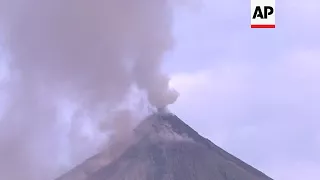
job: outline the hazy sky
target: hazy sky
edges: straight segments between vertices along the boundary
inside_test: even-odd
[[[166,68],[172,75],[172,84],[181,94],[177,102],[170,107],[174,112],[203,135],[250,164],[258,168],[277,180],[315,180],[320,178],[320,109],[320,22],[317,14],[320,10],[320,2],[315,0],[288,0],[276,1],[276,29],[250,29],[250,1],[235,1],[231,0],[219,1],[205,0],[201,9],[191,13],[181,9],[176,16],[175,27],[176,49],[168,55]]]
[[[318,180],[320,176],[320,69],[320,23],[318,14],[320,10],[320,1],[312,0],[286,0],[276,1],[276,29],[250,29],[250,1],[222,0],[224,1],[202,0],[203,4],[196,7],[177,9],[175,17],[174,32],[176,43],[174,50],[168,53],[164,69],[172,76],[171,85],[181,93],[178,101],[170,107],[172,111],[201,134],[223,148],[277,180]],[[0,115],[3,108],[4,97],[0,88]],[[0,79],[6,74],[4,66],[0,63]],[[3,52],[1,58],[5,58]]]

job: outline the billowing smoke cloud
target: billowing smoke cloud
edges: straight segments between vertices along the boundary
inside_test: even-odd
[[[177,93],[168,89],[168,78],[162,74],[161,67],[164,53],[172,47],[171,26],[173,4],[166,0],[0,0],[0,29],[4,39],[3,47],[9,55],[8,61],[10,68],[10,83],[6,84],[6,91],[9,97],[8,106],[0,121],[0,178],[8,180],[49,180],[56,176],[66,162],[77,162],[87,154],[86,149],[93,149],[99,133],[91,131],[98,124],[109,124],[111,112],[120,113],[116,108],[127,101],[128,96],[134,87],[147,95],[147,104],[156,107],[163,107],[174,102],[177,97]],[[64,112],[66,108],[73,109],[72,114]],[[115,130],[119,130],[121,123],[117,123]],[[71,119],[70,123],[64,119]]]

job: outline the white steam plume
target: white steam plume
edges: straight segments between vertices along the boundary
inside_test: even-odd
[[[168,78],[161,73],[161,67],[164,53],[172,47],[171,25],[173,5],[167,0],[0,0],[0,29],[1,35],[4,39],[4,47],[10,56],[11,79],[9,84],[6,84],[6,91],[10,97],[7,108],[0,121],[0,178],[7,180],[49,180],[56,176],[64,162],[69,160],[68,153],[75,155],[83,153],[81,148],[69,148],[73,147],[82,147],[91,139],[82,139],[82,133],[81,124],[89,120],[95,122],[101,120],[102,112],[109,112],[125,101],[133,85],[146,92],[149,105],[157,107],[164,107],[177,99],[177,93],[168,89]],[[67,99],[76,105],[77,116],[73,114],[72,123],[63,122],[59,105],[63,99]]]

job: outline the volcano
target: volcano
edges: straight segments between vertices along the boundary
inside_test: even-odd
[[[103,152],[92,157],[70,171],[55,180],[273,180],[263,173],[223,150],[207,139],[203,137],[177,117],[176,115],[169,113],[156,113],[149,116],[136,127],[133,132],[132,138],[125,148],[111,161],[105,160]]]

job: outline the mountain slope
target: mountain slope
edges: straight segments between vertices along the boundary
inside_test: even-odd
[[[204,138],[173,114],[165,113],[157,113],[149,117],[140,124],[134,131],[135,138],[120,156],[111,162],[98,163],[99,159],[103,159],[103,154],[99,154],[85,162],[57,180],[273,180],[264,174],[223,150],[205,138]]]

